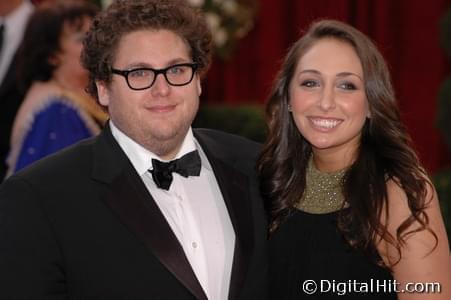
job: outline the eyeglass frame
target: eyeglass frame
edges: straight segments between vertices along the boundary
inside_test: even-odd
[[[168,84],[172,86],[183,86],[187,85],[191,83],[198,68],[199,64],[195,62],[191,63],[182,63],[169,66],[165,68],[159,69],[150,68],[146,67],[142,67],[126,70],[122,70],[114,68],[110,69],[112,74],[120,75],[120,76],[124,77],[129,88],[136,91],[143,90],[151,88],[154,84],[159,74],[163,74],[163,76]],[[141,70],[151,71],[155,74],[153,80],[147,87],[139,88],[135,88],[130,85],[128,76],[131,72],[140,71]],[[191,77],[186,83],[180,84],[174,84],[169,81],[167,77],[167,71],[175,67],[179,67],[180,66],[187,66],[191,67],[192,71]]]

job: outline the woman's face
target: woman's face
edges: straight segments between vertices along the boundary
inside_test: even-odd
[[[61,83],[70,81],[77,82],[86,82],[88,78],[88,72],[81,65],[80,57],[83,45],[82,46],[83,39],[91,24],[92,19],[89,17],[83,17],[81,20],[81,25],[77,25],[65,22],[60,40],[60,48],[56,54],[51,58],[57,66],[54,72],[54,78]]]
[[[366,119],[370,114],[366,97],[362,65],[353,47],[347,43],[331,38],[324,38],[316,42],[299,60],[293,77],[290,83],[289,94],[290,103],[293,119],[298,129],[311,145],[315,156],[334,163],[329,165],[322,166],[325,172],[346,167],[351,164],[354,158],[361,139],[361,132]]]

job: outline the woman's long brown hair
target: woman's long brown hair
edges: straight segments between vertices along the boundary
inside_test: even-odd
[[[270,220],[270,234],[274,232],[292,212],[295,205],[302,197],[305,187],[306,166],[312,151],[310,144],[299,132],[288,109],[289,97],[289,87],[300,58],[320,39],[331,38],[350,44],[357,54],[363,67],[366,97],[370,108],[371,118],[367,119],[363,128],[361,142],[356,159],[345,174],[343,189],[345,200],[350,209],[340,211],[337,226],[350,245],[360,249],[374,257],[377,252],[376,244],[381,238],[396,247],[400,258],[403,244],[407,235],[422,230],[428,230],[433,234],[437,243],[437,237],[428,227],[429,220],[424,211],[427,204],[427,185],[430,184],[414,150],[408,133],[401,121],[388,69],[384,59],[370,39],[354,28],[342,22],[330,20],[323,20],[313,24],[305,35],[293,45],[287,54],[274,85],[267,104],[266,113],[268,128],[268,137],[259,160],[258,167],[261,179],[261,191],[265,198]],[[387,190],[387,183],[390,179],[395,181],[406,193],[411,215],[399,226],[395,237],[388,232],[386,225],[381,222],[382,212],[388,217]],[[410,226],[416,221],[421,226],[413,231]]]

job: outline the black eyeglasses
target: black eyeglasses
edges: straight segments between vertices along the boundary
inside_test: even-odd
[[[154,83],[159,74],[163,74],[167,83],[173,86],[183,86],[188,84],[191,82],[198,67],[198,63],[184,63],[180,64],[176,64],[162,69],[144,68],[139,68],[128,70],[120,70],[112,68],[111,70],[113,74],[122,75],[125,79],[130,89],[135,90],[142,90],[150,88]]]

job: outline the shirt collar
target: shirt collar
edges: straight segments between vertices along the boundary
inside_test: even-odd
[[[34,8],[33,4],[32,4],[28,1],[23,1],[23,3],[13,11],[7,15],[2,18],[2,20],[5,24],[7,28],[8,32],[22,32],[26,25],[27,24],[28,16],[33,12]]]
[[[111,119],[109,122],[111,130],[111,133],[127,156],[135,169],[140,176],[144,175],[148,170],[152,170],[152,159],[159,159],[157,160],[166,161],[142,146],[128,136],[115,126]],[[194,137],[191,127],[190,127],[185,137],[180,150],[175,157],[175,159],[179,158],[187,153],[197,149],[201,158],[202,166],[210,170],[212,169],[205,154],[202,150],[199,144]]]

